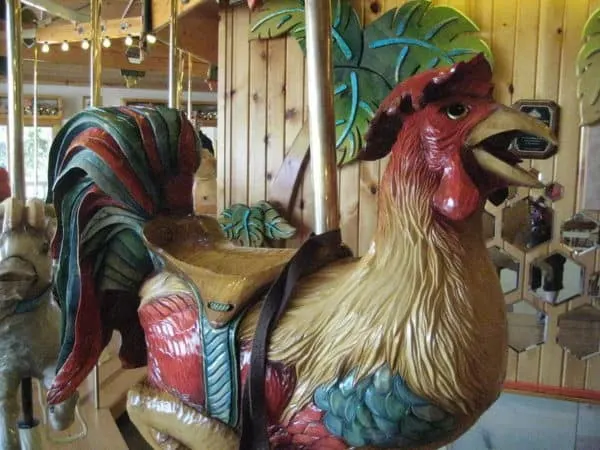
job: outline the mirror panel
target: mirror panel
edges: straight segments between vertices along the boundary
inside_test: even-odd
[[[519,283],[520,263],[508,253],[496,246],[488,248],[488,250],[492,261],[496,268],[500,281],[503,293],[506,295],[514,291],[518,288]]]
[[[594,125],[592,126],[585,126],[581,128],[581,134],[580,149],[581,157],[579,177],[580,182],[579,187],[579,196],[580,200],[579,205],[579,209],[600,210],[600,175],[600,153],[598,149],[600,146],[600,126]]]
[[[553,213],[551,208],[545,203],[545,199],[542,197],[535,199],[528,197],[513,204],[505,209],[503,214],[502,233],[502,238],[523,251],[528,251],[538,246],[551,240],[552,236],[552,229]]]
[[[584,268],[565,255],[555,252],[546,257],[536,259],[531,263],[530,272],[529,289],[540,299],[550,304],[557,305],[572,299],[583,294],[584,279],[585,273]]]
[[[594,250],[600,246],[600,227],[598,222],[587,216],[582,212],[576,214],[568,220],[562,223],[560,233],[561,243],[567,247],[572,251],[579,254]]]
[[[558,317],[558,325],[559,329],[557,337],[557,343],[570,353],[580,359],[587,359],[600,354],[600,310],[588,304],[576,308],[563,314]]]
[[[518,353],[526,351],[544,343],[546,338],[547,322],[547,317],[545,313],[535,307],[525,299],[523,299],[507,306],[508,336],[508,346]]]

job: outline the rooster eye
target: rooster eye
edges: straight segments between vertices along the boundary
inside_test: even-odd
[[[453,120],[458,120],[463,118],[467,115],[469,111],[468,107],[464,105],[459,103],[455,103],[450,105],[445,108],[445,111],[448,117]]]

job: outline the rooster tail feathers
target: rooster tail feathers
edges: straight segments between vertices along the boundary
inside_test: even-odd
[[[122,317],[137,318],[138,290],[143,280],[153,269],[153,262],[141,236],[144,223],[157,214],[166,211],[192,212],[192,195],[193,177],[200,163],[199,140],[191,125],[179,110],[160,107],[114,107],[110,108],[94,108],[78,113],[59,132],[50,149],[48,201],[53,203],[57,212],[57,231],[51,248],[58,263],[55,275],[55,292],[63,314],[61,349],[57,366],[57,376],[48,396],[49,403],[60,402],[73,392],[93,367],[114,329],[127,329],[130,336],[132,327],[143,333],[139,324],[123,324]],[[126,355],[124,363],[130,366],[144,364],[145,348],[121,349],[121,355]],[[139,344],[144,339],[139,337],[130,340]]]

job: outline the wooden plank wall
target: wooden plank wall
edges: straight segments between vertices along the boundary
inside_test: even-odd
[[[496,217],[496,237],[489,243],[503,248],[522,262],[519,289],[507,297],[508,303],[525,298],[549,313],[547,343],[519,355],[510,349],[508,379],[579,389],[600,390],[600,356],[582,362],[563,351],[555,342],[558,315],[590,300],[584,296],[560,306],[543,305],[528,292],[528,264],[534,259],[561,248],[559,241],[559,225],[576,211],[579,134],[576,92],[575,59],[580,46],[581,32],[587,17],[600,6],[600,0],[434,0],[433,4],[453,6],[467,14],[480,26],[482,36],[491,45],[495,59],[496,99],[508,105],[518,100],[535,98],[553,100],[561,106],[560,149],[553,159],[531,163],[542,175],[544,181],[555,180],[564,186],[564,197],[553,204],[555,220],[553,241],[525,254],[501,239],[502,209],[489,206],[488,210]],[[247,37],[251,18],[247,8],[236,8],[222,14],[219,35],[219,119],[218,163],[219,209],[236,202],[249,203],[266,198],[270,180],[275,174],[306,117],[307,111],[304,57],[296,42],[290,38],[249,42]],[[367,251],[375,226],[377,209],[376,194],[385,161],[354,164],[339,171],[340,204],[343,236],[346,243],[359,255]],[[403,0],[354,0],[353,4],[364,22],[369,23],[386,10],[404,4]],[[294,212],[294,224],[312,224],[312,194],[310,176],[306,176]],[[600,268],[600,257],[593,253],[580,260],[585,265],[587,276]],[[301,229],[301,233],[290,244],[297,245],[311,229]],[[528,196],[528,191],[518,192],[517,200]],[[379,12],[371,7],[374,2],[382,6]]]

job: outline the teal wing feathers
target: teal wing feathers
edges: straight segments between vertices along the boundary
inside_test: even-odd
[[[323,422],[330,433],[341,438],[352,446],[378,446],[386,448],[418,446],[437,441],[452,433],[456,427],[455,418],[424,399],[412,393],[402,378],[398,375],[391,372],[388,366],[383,366],[369,376],[356,380],[353,372],[331,384],[321,386],[316,390],[313,400],[316,406],[324,412]]]

